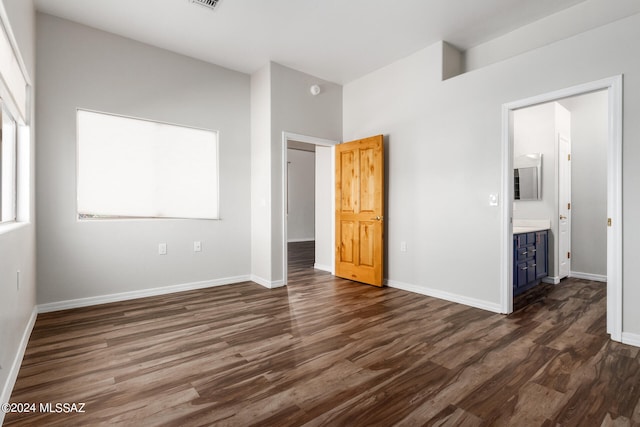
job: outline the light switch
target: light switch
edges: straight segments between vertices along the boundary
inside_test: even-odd
[[[158,247],[158,254],[161,255],[166,255],[167,253],[167,244],[165,243],[160,243]]]
[[[492,206],[498,206],[499,204],[499,195],[495,193],[493,193],[489,195],[489,205]]]
[[[201,250],[201,242],[199,241],[194,241],[194,243],[193,248],[194,252],[200,252]]]
[[[407,243],[404,241],[403,240],[400,244],[400,251],[403,252],[407,252]]]

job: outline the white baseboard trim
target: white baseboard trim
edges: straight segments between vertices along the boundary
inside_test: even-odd
[[[305,242],[315,241],[315,237],[310,237],[312,238],[291,238],[287,240],[289,244],[290,243]]]
[[[44,313],[108,303],[161,295],[179,292],[233,284],[250,281],[251,276],[237,276],[233,277],[168,286],[114,294],[48,303],[38,305],[38,313]]]
[[[0,404],[4,404],[9,402],[23,359],[31,334],[35,324],[38,312],[36,307],[34,307],[28,322],[22,336],[15,356],[5,383],[2,387],[2,393],[0,396]],[[3,411],[0,411],[0,426],[3,423],[5,414]]]
[[[333,273],[333,270],[331,266],[330,266],[319,264],[315,263],[317,264],[314,264],[314,269],[325,271],[331,273]]]
[[[633,346],[640,347],[640,334],[636,334],[624,332],[622,334],[622,342],[625,344],[631,345]]]
[[[558,277],[547,276],[541,280],[544,283],[552,284],[556,285],[559,284],[561,279]]]
[[[587,273],[571,271],[570,273],[570,277],[575,278],[595,281],[602,282],[607,282],[607,277],[606,275],[602,275]]]
[[[391,280],[386,280],[386,285],[390,287],[399,289],[424,295],[436,298],[461,304],[489,311],[497,313],[502,313],[501,305],[482,300],[480,300],[426,287],[409,284]]]
[[[285,284],[284,280],[272,281],[265,279],[255,275],[251,275],[250,280],[260,285],[269,289],[275,289],[273,288],[283,287]]]

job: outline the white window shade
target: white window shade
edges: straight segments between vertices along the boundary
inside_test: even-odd
[[[4,83],[2,92],[7,89],[8,93],[2,93],[2,96],[13,101],[12,103],[19,112],[24,122],[26,117],[27,83],[23,74],[17,58],[4,28],[0,24],[0,75]]]
[[[217,132],[82,110],[78,110],[77,116],[78,136],[78,215],[82,218],[126,217],[218,219],[218,149]]]

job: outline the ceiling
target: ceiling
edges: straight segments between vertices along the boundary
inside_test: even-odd
[[[440,40],[444,40],[464,50],[576,4],[585,0],[281,0],[221,0],[214,11],[186,0],[34,0],[39,11],[64,18],[245,73],[252,73],[271,61],[341,84],[346,83]]]

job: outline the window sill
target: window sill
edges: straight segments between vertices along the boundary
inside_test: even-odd
[[[8,222],[6,223],[0,223],[0,235],[6,234],[13,231],[27,226],[31,224],[28,222]]]

